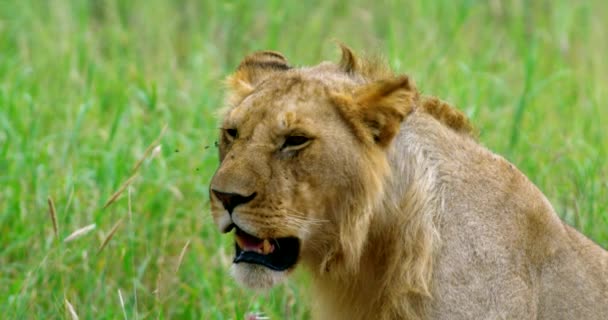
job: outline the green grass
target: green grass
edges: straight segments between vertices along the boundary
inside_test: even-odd
[[[81,319],[241,319],[246,311],[263,311],[274,319],[310,317],[304,274],[269,293],[257,293],[238,288],[226,272],[232,250],[230,237],[222,237],[213,226],[208,207],[207,184],[217,164],[215,111],[222,105],[222,80],[246,53],[259,49],[281,50],[295,65],[315,64],[322,60],[339,58],[334,39],[346,43],[357,50],[384,54],[394,68],[413,77],[422,91],[452,102],[468,114],[479,130],[482,143],[511,160],[544,191],[562,217],[604,247],[608,247],[608,143],[604,121],[608,118],[607,2],[599,0],[575,1],[487,1],[389,1],[381,5],[366,1],[257,1],[216,2],[143,0],[125,1],[41,1],[0,1],[0,309],[5,319],[43,319],[70,318],[64,299],[71,303]],[[133,166],[166,124],[161,155],[145,161],[130,189],[130,209],[127,192],[112,205],[102,210],[105,201],[130,176]],[[54,237],[47,205],[49,195],[56,202],[59,239]],[[61,241],[73,231],[93,223],[98,227],[92,232],[67,244]],[[102,253],[96,252],[113,225],[123,217],[123,223]],[[180,251],[190,241],[179,270],[175,272]],[[121,307],[119,289],[125,304]]]

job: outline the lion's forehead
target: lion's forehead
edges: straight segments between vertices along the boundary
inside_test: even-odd
[[[295,103],[286,103],[283,108],[269,112],[265,112],[263,118],[253,117],[249,118],[241,125],[241,129],[244,136],[251,137],[252,141],[260,142],[264,141],[273,140],[278,137],[293,133],[314,135],[322,129],[323,121],[319,117],[326,119],[328,118],[327,112],[322,110],[314,111],[309,108],[296,105]]]
[[[334,107],[328,101],[328,94],[329,90],[341,91],[348,87],[348,85],[337,86],[333,89],[318,78],[313,79],[309,76],[301,78],[298,83],[289,85],[289,91],[282,87],[281,83],[287,83],[289,80],[278,78],[273,80],[254,92],[243,100],[240,104],[232,109],[225,120],[225,126],[238,128],[244,134],[252,135],[256,132],[268,131],[288,131],[298,127],[313,127],[331,118],[335,111]]]

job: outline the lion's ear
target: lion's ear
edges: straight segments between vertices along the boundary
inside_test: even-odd
[[[272,51],[259,51],[246,56],[241,62],[235,72],[226,79],[226,81],[229,91],[228,103],[231,105],[236,105],[252,92],[259,83],[273,74],[287,70],[291,68],[288,64],[287,59],[280,53]]]
[[[413,110],[418,94],[412,81],[406,76],[399,76],[399,77],[378,81],[365,85],[357,90],[352,97],[337,96],[334,100],[339,107],[340,112],[351,126],[358,137],[366,141],[371,141],[384,148],[388,146],[399,131],[401,123],[409,113]]]
[[[359,60],[351,49],[345,45],[339,42],[339,44],[341,51],[341,59],[338,65],[342,71],[349,74],[353,74],[359,71],[360,66],[360,62]]]

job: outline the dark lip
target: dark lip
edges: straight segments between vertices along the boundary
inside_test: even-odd
[[[297,262],[299,256],[300,246],[300,240],[294,237],[287,237],[283,238],[269,239],[274,245],[275,249],[272,253],[265,255],[256,252],[248,251],[243,251],[235,241],[235,257],[232,263],[239,263],[243,262],[261,265],[276,271],[284,271],[294,266]],[[237,232],[246,233],[233,224],[229,229],[235,228]],[[250,236],[255,237],[255,236],[249,234]]]
[[[223,231],[222,229],[222,233],[227,233],[231,231],[236,227],[235,224],[231,223],[231,224],[227,226]]]

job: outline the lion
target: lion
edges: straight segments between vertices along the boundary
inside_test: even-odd
[[[220,164],[210,183],[210,201],[213,220],[222,233],[234,231],[235,253],[231,271],[237,282],[249,288],[269,288],[285,280],[298,265],[312,275],[312,313],[315,319],[608,319],[608,252],[561,221],[542,192],[509,162],[481,145],[466,115],[439,99],[421,95],[410,77],[394,74],[381,60],[359,57],[343,45],[340,63],[325,62],[311,67],[292,67],[280,52],[262,51],[247,55],[227,81],[226,107],[221,112],[222,120],[219,143]]]

